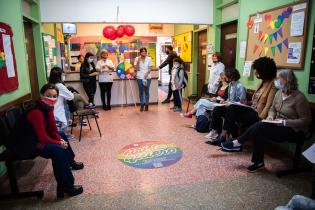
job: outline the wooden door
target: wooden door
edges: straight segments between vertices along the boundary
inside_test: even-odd
[[[226,24],[221,26],[221,50],[222,62],[225,66],[226,68],[229,67],[235,67],[236,55],[237,32],[237,22],[233,22],[233,23]]]
[[[29,77],[30,81],[31,89],[32,99],[35,100],[39,99],[40,95],[39,94],[39,90],[37,73],[35,57],[34,40],[33,34],[33,30],[32,23],[24,21],[24,22],[25,44],[27,53],[26,57],[28,62]]]
[[[197,78],[197,93],[199,97],[201,93],[203,87],[206,82],[206,63],[207,45],[207,31],[205,30],[198,33],[198,59]]]

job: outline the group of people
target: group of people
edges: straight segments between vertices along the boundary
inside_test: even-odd
[[[221,69],[217,68],[217,71],[210,74],[213,78],[209,80],[207,87],[207,91],[210,96],[202,98],[195,104],[192,110],[181,115],[190,119],[195,114],[198,120],[198,116],[206,116],[209,121],[209,128],[210,132],[205,136],[207,144],[219,146],[226,152],[241,151],[244,143],[248,141],[252,141],[254,146],[253,150],[252,159],[253,164],[248,167],[248,171],[253,172],[264,167],[264,148],[266,143],[270,141],[279,142],[300,139],[304,139],[309,133],[309,126],[311,122],[311,115],[309,103],[303,93],[298,90],[298,81],[293,71],[288,69],[280,70],[277,77],[277,69],[274,60],[268,57],[261,57],[254,61],[252,67],[255,71],[255,77],[261,81],[257,89],[253,94],[252,98],[248,99],[245,87],[239,82],[240,76],[239,72],[234,68]],[[238,132],[240,126],[247,128],[243,133]],[[219,62],[219,59],[214,59]]]

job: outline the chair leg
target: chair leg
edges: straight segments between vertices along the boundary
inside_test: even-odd
[[[294,156],[293,164],[292,168],[286,170],[278,171],[276,174],[278,178],[279,178],[290,175],[298,173],[305,171],[299,168],[299,166],[300,160],[302,156],[302,148],[303,144],[296,144],[296,148]]]
[[[80,130],[79,141],[81,141],[82,127],[82,123],[80,122],[84,119],[83,118],[81,115],[79,118],[80,126]]]
[[[100,136],[101,137],[102,136],[98,123],[97,118],[94,114],[94,116],[97,126]]]
[[[72,122],[71,131],[70,131],[72,135],[73,130],[74,116],[74,114],[72,114]]]
[[[42,198],[45,192],[41,191],[23,192],[19,192],[16,177],[16,175],[13,163],[10,161],[6,161],[6,165],[8,172],[9,179],[11,191],[11,193],[7,194],[0,194],[0,200],[5,200],[7,199],[18,198],[35,197]]]
[[[87,121],[90,129],[91,131],[91,125],[90,124],[89,117],[90,116],[86,115]]]

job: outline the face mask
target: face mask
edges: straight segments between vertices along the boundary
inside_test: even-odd
[[[43,97],[41,100],[42,102],[51,107],[52,107],[56,104],[57,100],[57,98],[47,97]]]
[[[63,76],[62,74],[61,79],[63,82],[66,80],[66,76],[64,75]]]
[[[280,90],[283,89],[283,84],[282,86],[279,79],[274,81],[274,86],[275,84],[276,89]]]
[[[212,60],[215,64],[216,63],[218,62],[218,58],[217,57],[213,57]]]
[[[93,58],[88,58],[88,62],[91,63],[93,62]]]

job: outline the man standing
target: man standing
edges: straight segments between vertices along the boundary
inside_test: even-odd
[[[169,103],[173,92],[172,90],[171,83],[171,74],[173,66],[173,59],[178,56],[177,55],[176,52],[173,51],[173,47],[169,45],[167,46],[166,47],[166,53],[168,56],[164,62],[158,67],[158,71],[167,65],[169,65],[169,71],[170,79],[168,89],[168,93],[167,97],[162,103],[162,104]]]

